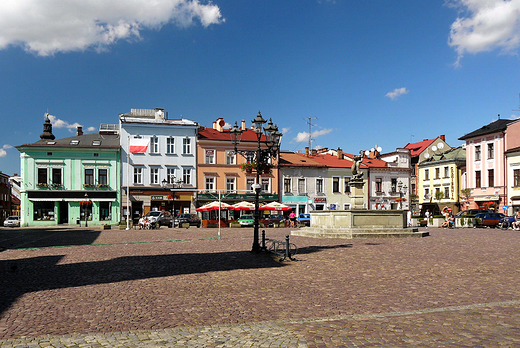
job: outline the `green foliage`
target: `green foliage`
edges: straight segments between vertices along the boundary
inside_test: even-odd
[[[441,191],[436,191],[435,194],[435,199],[440,202],[443,198],[444,200],[444,193]]]

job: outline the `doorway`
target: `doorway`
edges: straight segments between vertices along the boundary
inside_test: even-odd
[[[64,201],[60,201],[59,204],[59,217],[58,224],[68,224],[68,202]]]

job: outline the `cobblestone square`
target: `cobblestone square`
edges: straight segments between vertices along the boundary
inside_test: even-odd
[[[520,236],[519,232],[490,229],[429,229],[431,236],[423,238],[381,239],[321,239],[290,237],[299,249],[296,260],[281,262],[267,253],[251,254],[252,228],[221,229],[221,239],[217,229],[170,229],[164,227],[158,230],[100,230],[80,228],[32,229],[0,229],[0,246],[7,249],[0,253],[0,347],[355,347],[520,347]],[[266,237],[284,240],[290,229],[266,229]]]

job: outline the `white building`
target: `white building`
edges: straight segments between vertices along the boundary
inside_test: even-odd
[[[124,217],[128,215],[135,219],[153,210],[166,210],[176,214],[194,211],[193,200],[193,193],[196,192],[197,172],[196,144],[198,123],[181,118],[169,120],[163,109],[155,109],[132,109],[130,113],[120,114],[119,119],[121,137],[123,212]]]

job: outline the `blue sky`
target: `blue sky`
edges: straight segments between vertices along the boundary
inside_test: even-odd
[[[518,118],[520,70],[518,51],[520,40],[520,0],[425,0],[245,1],[215,0],[211,2],[187,0],[141,0],[82,1],[58,0],[7,0],[0,11],[0,113],[3,126],[0,130],[0,170],[8,174],[19,173],[19,153],[13,146],[38,141],[47,109],[52,116],[54,134],[59,138],[71,136],[78,124],[86,130],[97,130],[101,123],[117,123],[119,114],[134,108],[165,108],[171,118],[184,117],[209,127],[220,116],[230,123],[244,119],[249,123],[260,110],[265,119],[271,118],[284,132],[282,149],[294,151],[301,150],[308,144],[308,121],[311,117],[313,147],[341,148],[350,154],[379,145],[387,153],[408,144],[444,134],[450,146],[460,145],[459,137],[498,118]]]

